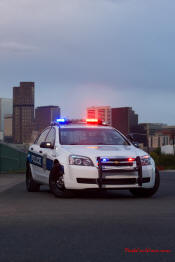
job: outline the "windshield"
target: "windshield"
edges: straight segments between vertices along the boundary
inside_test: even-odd
[[[65,145],[129,145],[129,144],[116,130],[112,129],[92,128],[60,128],[60,144]]]

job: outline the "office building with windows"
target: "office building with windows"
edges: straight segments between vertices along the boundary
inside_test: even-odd
[[[4,119],[6,115],[12,114],[13,103],[12,99],[6,98],[0,98],[0,131],[3,135],[4,131]]]
[[[34,117],[34,82],[20,82],[20,86],[18,87],[13,87],[13,142],[22,144],[23,143],[29,143],[31,139],[32,129],[33,131]]]
[[[87,118],[93,119],[97,119],[101,120],[106,123],[110,125],[111,123],[111,107],[109,106],[101,106],[97,107],[93,106],[92,107],[88,107],[87,110],[87,114],[86,112]]]
[[[58,118],[60,117],[60,107],[58,106],[40,106],[35,109],[35,129],[40,132],[48,126],[49,126],[51,122],[53,122]]]
[[[112,108],[111,110],[112,126],[117,129],[122,133],[125,135],[126,135],[133,132],[138,125],[138,115],[133,111],[131,107],[121,107],[119,108]]]
[[[12,141],[12,118],[13,120],[12,114],[9,114],[5,116],[4,121],[4,141],[7,142],[11,143]]]

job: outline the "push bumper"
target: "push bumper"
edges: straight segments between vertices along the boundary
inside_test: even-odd
[[[110,172],[107,170],[103,170],[100,158],[97,158],[98,163],[98,167],[93,167],[71,166],[67,167],[65,179],[65,184],[66,188],[71,189],[109,189],[125,189],[142,187],[146,188],[150,188],[154,186],[155,172],[152,166],[148,166],[142,167],[140,157],[136,157],[136,167],[131,169],[125,169],[125,168],[117,170],[110,170]]]

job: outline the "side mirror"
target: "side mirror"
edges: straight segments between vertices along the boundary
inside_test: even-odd
[[[47,142],[43,142],[40,144],[40,148],[48,148],[52,149],[55,147],[51,144],[53,143]]]
[[[134,142],[134,138],[132,134],[129,134],[126,136],[129,141],[136,147],[139,148],[139,143],[135,141]]]
[[[139,143],[137,142],[132,142],[132,143],[135,147],[139,148]]]

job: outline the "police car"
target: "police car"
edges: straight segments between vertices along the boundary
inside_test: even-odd
[[[133,195],[141,197],[147,197],[151,196],[158,190],[160,181],[159,173],[155,165],[154,161],[149,154],[138,148],[134,144],[118,131],[110,126],[104,125],[95,119],[88,119],[84,122],[76,124],[72,124],[64,119],[58,119],[43,131],[29,148],[26,166],[26,187],[29,192],[38,191],[41,185],[49,185],[51,190],[56,197],[67,197],[72,190],[98,189],[96,190],[111,189],[128,189]]]

